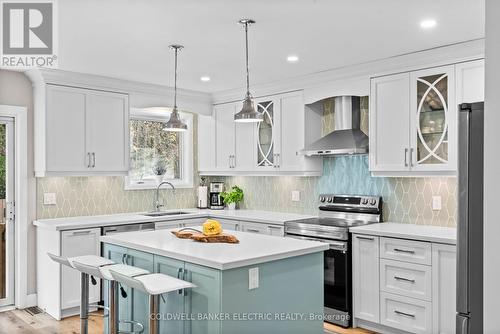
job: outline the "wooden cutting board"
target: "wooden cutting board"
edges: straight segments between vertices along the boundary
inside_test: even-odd
[[[177,231],[171,231],[175,236],[182,239],[190,239],[198,242],[213,243],[239,243],[239,240],[235,236],[228,234],[224,233],[217,235],[212,235],[208,236],[197,230],[189,228],[185,228]]]

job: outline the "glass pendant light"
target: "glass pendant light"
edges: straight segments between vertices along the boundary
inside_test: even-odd
[[[241,111],[234,115],[234,122],[259,122],[263,121],[263,114],[256,111],[253,101],[253,98],[249,90],[249,77],[248,54],[248,26],[255,23],[255,21],[250,19],[242,19],[238,22],[243,25],[245,29],[246,53],[246,80],[247,90],[246,94]]]
[[[176,44],[168,46],[175,51],[175,63],[174,86],[174,105],[169,121],[165,125],[163,129],[165,131],[179,132],[187,130],[187,126],[180,118],[179,113],[177,107],[177,63],[178,51],[184,47],[181,45],[177,45]]]

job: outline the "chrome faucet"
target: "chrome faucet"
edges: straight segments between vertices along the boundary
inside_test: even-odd
[[[165,185],[169,185],[175,192],[175,188],[174,185],[169,182],[165,181],[163,181],[157,186],[156,191],[155,199],[154,204],[154,210],[155,212],[159,212],[161,207],[165,206],[162,204],[160,204],[159,197],[159,191],[161,186],[167,184]]]

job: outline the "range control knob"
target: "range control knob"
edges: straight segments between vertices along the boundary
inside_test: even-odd
[[[323,196],[320,197],[320,202],[325,202],[326,200],[327,199]]]
[[[368,204],[368,199],[364,198],[363,198],[361,202],[362,205],[364,205]]]
[[[332,203],[333,202],[333,198],[331,197],[330,197],[327,199],[328,203]]]
[[[369,204],[371,205],[375,205],[376,204],[376,200],[374,199],[370,199]]]

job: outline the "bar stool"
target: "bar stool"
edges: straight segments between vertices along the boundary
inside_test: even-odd
[[[91,261],[86,263],[87,258],[78,258],[69,259],[75,269],[79,271],[108,282],[108,307],[103,307],[108,311],[109,319],[109,330],[110,334],[115,334],[119,333],[126,334],[141,334],[144,330],[144,325],[139,322],[131,320],[119,320],[119,307],[118,294],[119,284],[114,280],[109,271],[111,269],[124,275],[130,277],[141,275],[149,274],[149,271],[139,268],[123,264],[114,264],[101,266],[97,265]],[[123,324],[125,323],[131,325],[131,331],[119,330],[119,324]],[[138,329],[134,331],[134,327],[138,327]]]
[[[132,277],[124,275],[121,273],[110,269],[109,271],[114,280],[120,283],[148,294],[149,298],[149,334],[159,334],[159,321],[156,316],[159,312],[159,297],[164,294],[174,291],[197,287],[193,284],[164,274],[158,273],[143,275]]]

